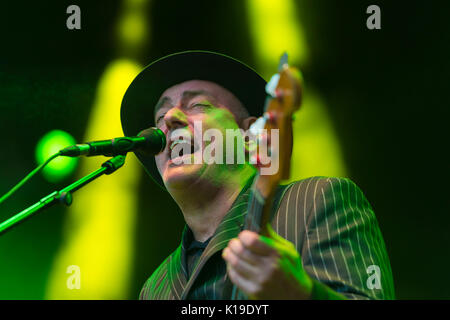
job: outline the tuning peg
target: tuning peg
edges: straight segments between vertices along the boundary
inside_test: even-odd
[[[263,117],[259,117],[250,127],[249,130],[252,135],[256,136],[259,134],[260,130],[264,129],[265,124],[267,120],[264,116]]]
[[[268,137],[267,132],[264,132],[260,133],[257,137],[258,145],[263,145],[261,144],[267,145],[268,141]]]
[[[285,52],[281,55],[280,60],[278,66],[278,72],[281,72],[285,66],[286,65],[288,65],[288,56],[287,52]]]
[[[266,122],[268,121],[268,122],[272,123],[274,122],[276,118],[274,113],[270,111],[263,113],[263,116]]]
[[[250,163],[257,167],[260,167],[261,165],[260,159],[258,154],[254,153],[256,154],[253,154],[250,158]]]
[[[277,88],[280,77],[281,76],[277,73],[278,74],[274,74],[266,85],[265,89],[267,94],[274,98],[276,98],[276,88]]]

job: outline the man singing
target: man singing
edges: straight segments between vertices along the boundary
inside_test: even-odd
[[[243,228],[252,194],[251,186],[256,173],[255,167],[248,162],[238,163],[195,161],[182,161],[189,159],[198,159],[211,142],[205,139],[199,141],[176,139],[173,134],[175,130],[183,129],[193,135],[198,134],[195,123],[201,123],[201,135],[212,128],[226,137],[226,130],[239,129],[246,131],[262,112],[265,98],[265,81],[253,70],[241,62],[220,54],[203,51],[190,51],[171,55],[155,61],[140,73],[129,87],[124,97],[121,112],[122,126],[126,136],[132,136],[151,126],[157,126],[168,137],[164,151],[154,157],[140,153],[136,154],[149,175],[161,186],[167,190],[181,209],[186,223],[179,246],[153,273],[145,283],[140,294],[140,299],[384,299],[394,299],[393,279],[388,256],[375,216],[370,205],[359,188],[348,179],[321,177],[313,177],[278,187],[276,192],[268,238]],[[184,145],[184,153],[173,156],[173,149]]]

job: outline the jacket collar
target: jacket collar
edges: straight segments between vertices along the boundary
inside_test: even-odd
[[[189,237],[190,229],[186,224],[183,231],[181,244],[174,253],[169,261],[168,268],[168,276],[173,294],[176,299],[186,299],[193,284],[197,278],[206,262],[215,254],[223,250],[231,239],[237,237],[239,233],[243,228],[250,194],[250,186],[253,179],[250,179],[246,186],[242,190],[216,230],[214,234],[200,257],[195,267],[189,280],[187,279],[186,264],[185,266],[186,256],[186,252],[189,241]]]

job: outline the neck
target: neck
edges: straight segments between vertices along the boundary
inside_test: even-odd
[[[204,242],[213,235],[223,218],[229,210],[243,188],[248,181],[255,173],[255,169],[250,166],[245,166],[238,173],[233,172],[225,177],[221,177],[220,183],[212,183],[206,179],[199,180],[185,188],[174,190],[169,190],[172,196],[179,206],[184,216],[185,221],[193,233],[194,237],[197,241]]]

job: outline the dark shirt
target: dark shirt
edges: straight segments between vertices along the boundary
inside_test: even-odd
[[[193,235],[192,237],[192,232],[189,230],[190,235],[188,241],[189,241],[187,250],[186,255],[186,259],[185,263],[187,268],[187,278],[189,279],[195,266],[199,259],[212,237],[211,237],[207,240],[204,242],[200,242],[194,239]]]

